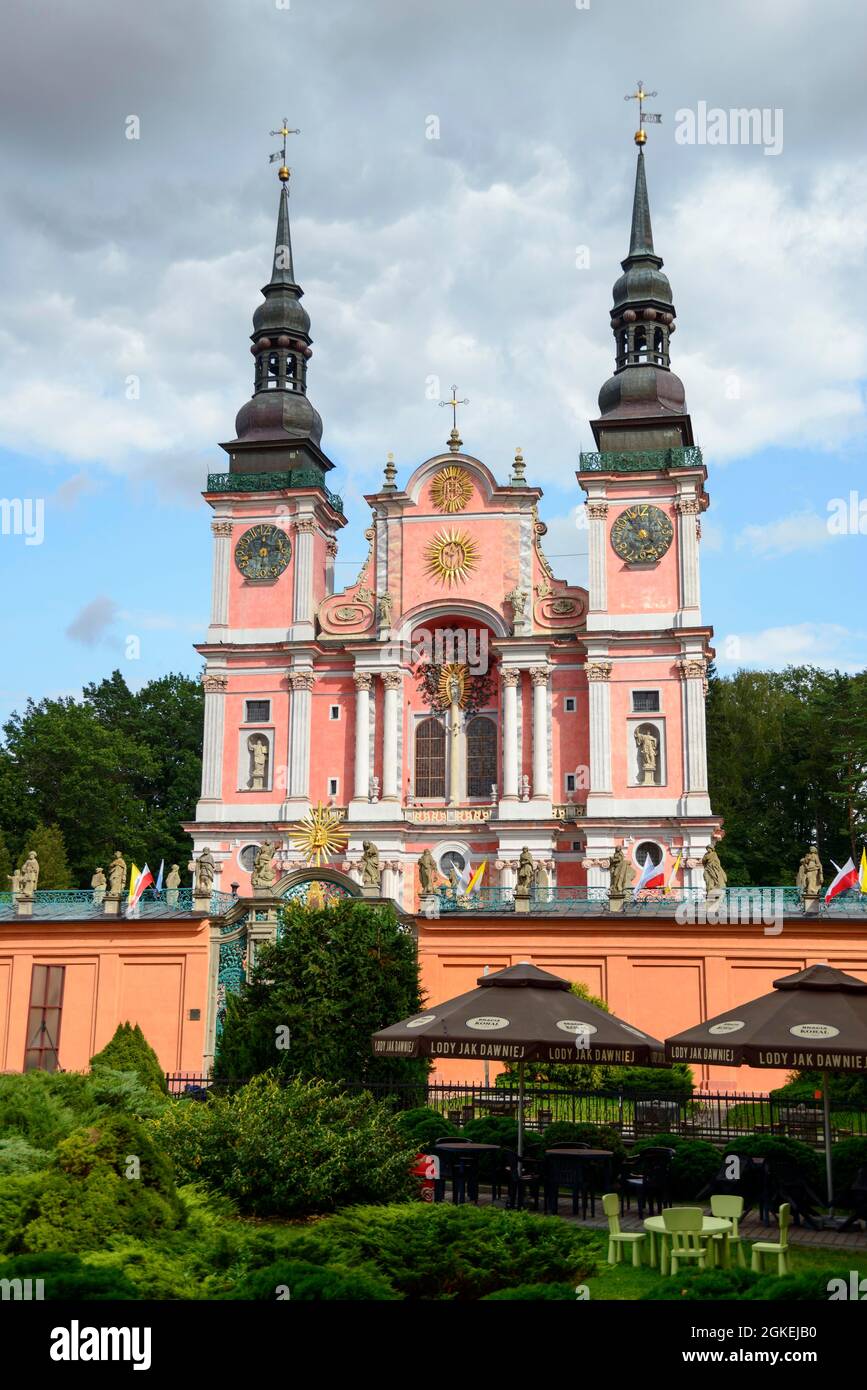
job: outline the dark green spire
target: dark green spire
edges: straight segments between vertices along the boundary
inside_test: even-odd
[[[648,195],[647,190],[643,149],[639,148],[637,162],[628,260],[635,258],[651,258],[662,264],[661,259],[655,256]]]
[[[289,213],[288,183],[284,182],[281,187],[274,255],[270,286],[290,287],[299,290],[294,274]]]

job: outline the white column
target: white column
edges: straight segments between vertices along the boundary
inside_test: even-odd
[[[367,802],[369,797],[370,781],[369,712],[370,706],[370,694],[374,676],[368,672],[355,672],[354,679],[356,690],[355,744],[354,782],[354,800]]]
[[[207,673],[203,678],[205,697],[203,745],[202,782],[201,796],[203,800],[217,800],[221,799],[224,734],[224,696],[228,683],[227,677]]]
[[[548,717],[549,697],[548,693],[549,671],[548,667],[534,667],[530,670],[533,692],[533,790],[532,795],[534,800],[550,800],[550,791],[548,771]]]
[[[311,671],[290,671],[289,676],[291,691],[287,791],[288,799],[309,800],[312,698],[315,677]]]
[[[382,800],[399,800],[398,777],[398,737],[400,710],[400,694],[403,684],[403,674],[398,671],[389,671],[382,674],[384,690],[383,725],[383,746],[382,761],[383,777]]]
[[[315,523],[314,517],[302,516],[295,520],[296,545],[295,550],[293,619],[295,624],[313,624],[313,554]]]
[[[501,667],[503,707],[503,759],[501,793],[501,800],[517,801],[519,772],[518,759],[518,731],[517,704],[521,675],[520,669],[512,667]]]
[[[605,660],[590,660],[586,668],[589,687],[590,787],[588,798],[588,811],[595,793],[611,793],[611,746],[609,680],[613,663]]]
[[[211,524],[211,530],[214,537],[213,566],[212,573],[211,626],[227,627],[229,619],[229,581],[231,558],[231,541],[233,526],[230,520],[214,520]]]
[[[588,522],[589,598],[589,612],[605,612],[607,608],[607,596],[606,543],[608,503],[604,501],[587,501],[586,506]]]
[[[683,658],[679,663],[684,686],[683,715],[685,726],[686,763],[685,768],[685,793],[706,794],[708,789],[706,723],[704,696],[706,669],[704,660],[697,658]]]
[[[700,579],[698,533],[699,502],[696,498],[684,497],[676,500],[675,505],[678,516],[678,543],[680,562],[680,606],[682,610],[690,610],[684,621],[687,626],[700,620]]]

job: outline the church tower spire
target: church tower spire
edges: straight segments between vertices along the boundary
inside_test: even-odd
[[[289,208],[289,170],[285,162],[285,138],[290,132],[285,123],[278,133],[283,135],[282,163],[278,173],[281,185],[278,205],[276,235],[270,278],[261,291],[264,300],[254,311],[250,350],[254,359],[253,395],[236,415],[236,439],[222,446],[231,455],[231,472],[297,472],[299,485],[324,485],[324,473],[335,466],[321,450],[322,419],[307,395],[307,371],[312,352],[309,315],[301,303],[303,291],[296,278],[292,248]]]
[[[670,339],[675,330],[675,310],[670,283],[654,246],[643,144],[635,135],[638,148],[628,254],[621,263],[622,273],[614,284],[610,323],[615,342],[615,371],[599,393],[600,418],[591,423],[600,450],[638,450],[688,446],[693,443],[683,384],[670,368]]]

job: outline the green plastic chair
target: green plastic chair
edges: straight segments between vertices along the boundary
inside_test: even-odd
[[[742,1196],[718,1194],[710,1197],[711,1214],[715,1217],[731,1220],[732,1226],[731,1232],[714,1235],[712,1239],[724,1249],[723,1242],[728,1242],[728,1250],[736,1249],[738,1265],[743,1268],[747,1267],[744,1246],[744,1240],[739,1233],[739,1220],[743,1217],[744,1201]]]
[[[603,1196],[602,1203],[604,1213],[608,1220],[609,1232],[608,1255],[608,1263],[613,1265],[620,1262],[623,1245],[632,1245],[632,1263],[634,1267],[640,1267],[642,1263],[642,1252],[645,1234],[637,1232],[622,1232],[620,1228],[620,1199],[618,1194],[610,1193]]]
[[[696,1261],[700,1270],[706,1269],[706,1250],[702,1239],[703,1213],[700,1208],[666,1208],[662,1213],[666,1232],[671,1238],[670,1271],[673,1276],[678,1273],[680,1261]]]
[[[777,1274],[782,1275],[789,1273],[788,1254],[788,1230],[791,1220],[791,1204],[785,1203],[780,1206],[778,1216],[780,1235],[780,1242],[757,1242],[752,1245],[751,1264],[751,1270],[761,1273],[763,1268],[763,1255],[777,1255]]]

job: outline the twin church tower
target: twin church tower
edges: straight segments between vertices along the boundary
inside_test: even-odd
[[[706,472],[670,353],[676,318],[671,289],[653,242],[642,139],[639,144],[628,253],[613,291],[614,372],[599,393],[599,417],[591,422],[598,452],[581,455],[577,481],[585,496],[589,557],[588,589],[559,580],[545,556],[541,490],[528,480],[520,451],[504,477],[465,451],[455,427],[445,449],[419,463],[402,481],[389,457],[380,489],[369,495],[368,551],[355,582],[337,591],[333,573],[345,512],[329,483],[334,464],[322,448],[322,421],[307,392],[313,340],[292,255],[286,163],[283,163],[273,267],[252,321],[253,395],[238,413],[223,472],[208,475],[214,552],[210,626],[198,650],[204,659],[205,718],[202,790],[191,831],[196,855],[209,846],[217,865],[219,889],[247,892],[259,845],[274,844],[278,869],[302,867],[294,826],[318,806],[340,813],[346,840],[329,866],[357,879],[364,840],[379,848],[383,892],[411,911],[418,901],[417,859],[428,848],[444,876],[486,862],[484,884],[512,886],[522,848],[530,848],[540,883],[559,889],[608,886],[608,860],[618,845],[638,871],[649,854],[677,884],[703,885],[700,860],[721,830],[708,797],[705,721],[706,672],[712,632],[701,619],[699,554]]]

